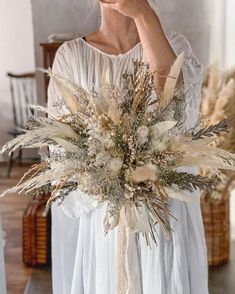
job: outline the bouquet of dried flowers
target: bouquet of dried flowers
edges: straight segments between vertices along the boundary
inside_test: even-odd
[[[228,131],[226,122],[222,121],[205,128],[196,127],[188,131],[184,131],[184,94],[182,90],[176,90],[177,81],[181,71],[183,55],[180,55],[173,66],[165,85],[164,91],[157,97],[152,95],[153,91],[153,78],[149,71],[148,65],[135,61],[134,66],[134,71],[123,75],[125,86],[121,89],[111,87],[107,81],[107,74],[103,79],[103,84],[99,91],[88,92],[72,81],[48,71],[58,88],[70,113],[57,119],[52,117],[31,118],[24,134],[12,140],[3,147],[1,152],[12,151],[19,147],[31,147],[58,146],[59,150],[52,152],[49,156],[44,154],[42,163],[35,165],[29,170],[15,187],[6,191],[2,195],[11,192],[42,193],[51,189],[52,193],[49,203],[56,201],[63,201],[70,192],[78,189],[97,202],[107,203],[107,211],[104,217],[104,228],[106,232],[121,224],[132,231],[144,233],[148,242],[150,236],[155,241],[156,224],[159,224],[166,237],[170,239],[172,232],[169,221],[172,216],[168,203],[169,197],[185,201],[192,200],[191,192],[196,189],[211,190],[217,183],[220,169],[234,170],[235,155],[211,145],[218,133]],[[210,168],[214,170],[213,177],[206,177],[179,171],[179,167],[199,167],[205,163]],[[48,111],[40,107],[35,107],[46,112]]]
[[[219,133],[214,143],[218,147],[229,152],[235,153],[235,85],[234,72],[230,71],[223,73],[217,65],[213,65],[209,70],[203,85],[202,90],[201,115],[203,115],[202,124],[205,127],[209,127],[223,120],[226,120],[228,125],[228,132]],[[216,187],[212,193],[207,193],[203,192],[201,196],[208,198],[208,197],[212,200],[221,200],[224,196],[227,197],[229,191],[233,185],[235,180],[235,175],[234,171],[222,170],[222,180]],[[203,166],[201,170],[203,175],[208,175],[210,172],[207,167]]]

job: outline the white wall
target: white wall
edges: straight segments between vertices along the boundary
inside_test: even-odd
[[[35,46],[36,62],[37,67],[43,67],[43,62],[42,49],[39,44],[46,42],[49,35],[56,33],[65,33],[82,35],[86,35],[93,31],[97,29],[97,21],[94,17],[90,17],[83,11],[87,11],[86,7],[87,3],[85,0],[31,0],[32,4],[33,17],[34,37]],[[43,79],[41,74],[37,74],[38,90],[38,96],[41,103],[45,102],[44,92],[43,88],[44,84]],[[97,6],[98,0],[94,0],[94,2]]]
[[[224,64],[225,46],[225,38],[226,34],[225,27],[225,13],[226,9],[225,5],[226,1],[224,0],[207,0],[208,2],[208,6],[209,4],[211,9],[210,12],[210,64],[218,63],[221,66],[225,65]]]
[[[181,33],[186,36],[189,40],[193,49],[193,50],[200,61],[206,68],[208,64],[209,50],[209,44],[210,28],[209,24],[211,11],[210,10],[208,1],[216,1],[218,0],[150,0],[155,2],[157,1],[157,6],[163,19],[163,23],[165,22],[165,26],[171,31],[177,31]]]
[[[225,38],[225,42],[226,46],[225,47],[225,55],[224,62],[225,68],[228,68],[235,67],[235,19],[234,15],[235,7],[235,0],[226,0],[226,4],[225,13],[226,17],[225,18],[225,29],[226,33]]]
[[[9,83],[5,73],[8,71],[19,73],[27,71],[33,71],[35,67],[34,56],[33,34],[32,19],[31,4],[30,0],[0,0],[0,147],[9,139],[7,132],[9,127],[13,126],[12,110],[11,105],[11,100],[9,88]],[[4,158],[0,157],[0,161]]]
[[[235,7],[235,0],[207,0],[210,5],[211,9],[210,16],[211,27],[210,42],[210,64],[219,63],[222,68],[229,69],[235,66],[235,19],[234,15]]]

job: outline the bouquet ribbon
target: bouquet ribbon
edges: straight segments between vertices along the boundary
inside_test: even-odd
[[[137,239],[137,233],[141,227],[137,220],[141,219],[138,215],[138,212],[135,206],[125,206],[120,210],[119,229],[117,243],[116,261],[116,265],[117,287],[116,294],[141,294],[141,286],[140,269],[138,252]],[[145,219],[144,216],[142,219]]]

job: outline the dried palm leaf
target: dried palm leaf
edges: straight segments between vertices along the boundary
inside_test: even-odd
[[[7,143],[0,151],[0,153],[5,153],[8,149],[9,154],[14,151],[18,148],[36,148],[34,147],[40,148],[48,145],[48,141],[52,142],[50,143],[56,142],[56,139],[62,139],[69,138],[76,141],[80,139],[79,135],[74,131],[70,125],[63,123],[59,121],[53,121],[47,118],[40,118],[35,120],[37,123],[37,128],[30,130],[25,130],[25,134],[20,135]]]
[[[160,109],[164,109],[170,102],[174,95],[176,87],[181,71],[184,58],[184,53],[181,53],[177,58],[176,60],[171,68],[169,75],[166,80],[165,84],[164,89],[160,97],[159,104]]]
[[[176,150],[181,151],[179,152],[184,152],[183,156],[179,159],[178,164],[178,165],[183,166],[205,166],[218,169],[235,170],[235,155],[221,149],[203,145],[201,144],[184,144],[179,146],[175,146]]]
[[[69,79],[65,78],[58,74],[54,73],[50,70],[41,70],[49,75],[53,81],[61,95],[61,96],[64,100],[65,104],[69,110],[71,114],[76,114],[77,112],[86,113],[87,107],[88,101],[89,103],[92,99],[91,95],[83,88],[81,86]]]

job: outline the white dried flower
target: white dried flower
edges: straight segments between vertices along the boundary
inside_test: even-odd
[[[115,105],[111,100],[109,103],[108,117],[109,116],[113,122],[117,125],[121,122],[121,115],[122,115],[120,110],[118,109],[117,105]]]
[[[134,171],[131,176],[131,180],[134,182],[138,183],[148,181],[146,180],[155,181],[157,179],[156,172],[151,168],[147,166],[142,166],[144,167],[137,167]]]
[[[92,139],[89,143],[88,148],[88,156],[91,157],[96,155],[100,152],[102,151],[103,147],[101,143],[97,140],[96,139]]]
[[[110,134],[106,134],[103,139],[103,143],[105,147],[105,148],[109,149],[114,147],[115,145],[112,139],[111,140],[111,136]]]
[[[145,165],[146,167],[150,169],[154,172],[156,173],[157,171],[157,166],[151,163],[149,163]]]
[[[127,184],[124,185],[127,190],[130,191],[134,191],[135,189],[129,185]]]
[[[149,130],[147,126],[142,126],[138,128],[137,131],[137,139],[140,144],[143,145],[147,142],[148,142]]]
[[[130,191],[127,192],[126,191],[124,195],[126,199],[132,199],[134,197],[134,193]]]
[[[134,197],[134,194],[135,188],[134,188],[127,184],[124,185],[126,190],[124,195],[126,199],[130,199]]]
[[[120,171],[123,165],[123,161],[121,159],[117,158],[114,158],[110,161],[109,166],[110,170],[115,174],[118,174]]]
[[[157,151],[162,152],[166,150],[167,146],[167,144],[163,141],[153,141],[152,144],[152,149]]]
[[[177,123],[176,121],[165,121],[157,123],[155,125],[151,127],[152,134],[155,138],[159,137],[165,133],[167,132],[174,127]]]
[[[131,176],[134,170],[132,170],[134,169],[130,167],[129,169],[125,169],[125,180],[126,182],[130,182],[131,180]]]
[[[97,154],[96,159],[94,165],[98,167],[100,166],[104,166],[107,165],[111,158],[111,155],[106,151],[105,150],[101,151],[101,152]]]

